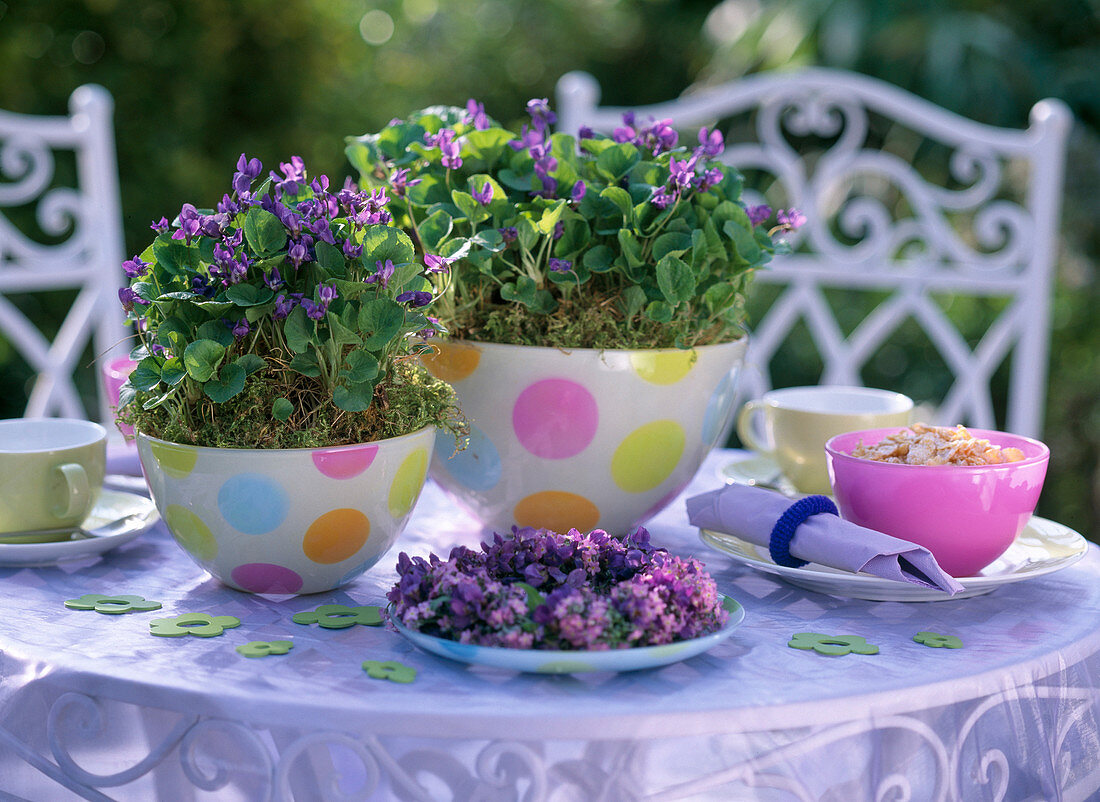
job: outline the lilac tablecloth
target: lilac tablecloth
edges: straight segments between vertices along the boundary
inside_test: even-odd
[[[0,568],[0,794],[30,799],[566,799],[961,800],[1090,799],[1100,787],[1100,560],[1096,547],[1074,567],[969,599],[928,603],[867,602],[814,594],[744,567],[705,546],[687,522],[682,496],[649,525],[655,542],[704,560],[724,592],[743,603],[747,619],[733,636],[705,655],[663,668],[617,675],[531,676],[468,666],[418,652],[394,632],[372,628],[325,630],[293,624],[289,616],[323,603],[380,604],[394,576],[395,551],[368,575],[338,592],[287,600],[249,596],[222,587],[183,556],[161,526],[98,560],[41,568]],[[475,526],[429,484],[398,548],[422,555],[479,539]],[[148,635],[148,618],[198,611],[239,617],[243,625],[217,638],[158,638]],[[880,647],[880,654],[830,657],[786,647],[791,635],[805,631],[861,635]],[[94,593],[135,594],[164,602],[163,611],[112,616],[66,610],[62,601]],[[359,668],[366,659],[403,661],[420,672],[409,686],[372,680]],[[286,656],[246,660],[234,648],[250,640],[292,639],[296,647]],[[684,496],[719,486],[719,470],[734,454],[713,453]],[[958,635],[964,649],[933,649],[912,642],[921,630]]]

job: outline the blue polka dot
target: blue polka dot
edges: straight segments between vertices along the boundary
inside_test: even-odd
[[[218,493],[218,505],[223,518],[232,526],[244,534],[260,535],[272,531],[284,521],[289,509],[289,498],[283,487],[276,481],[262,474],[244,473],[232,477],[224,482]]]
[[[502,463],[497,449],[490,439],[476,426],[470,425],[469,445],[463,450],[455,453],[455,441],[448,436],[437,448],[437,453],[444,455],[451,455],[444,460],[443,465],[450,475],[459,483],[472,490],[485,491],[495,487],[500,480],[502,473]]]
[[[738,370],[735,369],[723,377],[709,399],[704,415],[702,431],[702,437],[705,448],[723,444],[717,442],[731,419],[731,414],[736,392]]]

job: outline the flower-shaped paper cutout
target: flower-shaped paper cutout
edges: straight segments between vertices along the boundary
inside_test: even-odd
[[[867,643],[863,637],[851,635],[829,635],[818,633],[804,632],[795,634],[787,645],[791,648],[805,650],[812,650],[820,654],[831,656],[842,656],[852,653],[868,655],[876,654],[880,651],[877,646]]]
[[[236,651],[246,658],[255,658],[264,657],[270,655],[281,655],[286,654],[294,647],[293,641],[281,640],[273,641],[252,641],[236,647]]]
[[[156,610],[163,606],[160,602],[147,600],[140,596],[134,595],[106,595],[89,593],[75,599],[65,600],[64,607],[75,610],[92,610],[104,614],[122,614],[132,612],[140,612]]]
[[[353,607],[337,604],[320,605],[316,610],[296,613],[291,617],[294,623],[306,625],[317,623],[321,628],[341,629],[360,624],[368,626],[380,626],[383,622],[381,608],[377,606],[361,606]]]
[[[199,637],[213,637],[222,635],[225,629],[235,628],[240,625],[240,620],[232,616],[213,616],[203,613],[186,613],[173,618],[155,619],[150,622],[150,630],[151,634],[164,637],[180,637],[188,635]]]
[[[963,648],[963,643],[957,636],[949,635],[944,635],[929,631],[922,631],[913,636],[913,640],[916,642],[932,648],[943,648],[956,649]]]
[[[392,682],[405,684],[410,683],[415,679],[417,672],[415,668],[406,665],[397,661],[388,661],[384,662],[370,660],[363,662],[362,667],[371,678],[388,680]]]

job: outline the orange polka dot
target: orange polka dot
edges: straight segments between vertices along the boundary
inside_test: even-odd
[[[422,356],[421,361],[433,376],[450,383],[461,381],[471,375],[478,368],[481,352],[476,346],[460,343],[442,342],[433,344],[435,350]]]
[[[526,496],[515,507],[513,513],[516,523],[522,526],[546,528],[563,534],[574,527],[582,532],[588,532],[597,526],[600,515],[598,507],[587,499],[579,495],[563,491],[543,491]]]
[[[370,520],[359,510],[345,508],[332,510],[318,517],[309,527],[303,540],[303,551],[310,560],[324,564],[334,564],[349,558],[361,549],[368,539],[370,532]]]

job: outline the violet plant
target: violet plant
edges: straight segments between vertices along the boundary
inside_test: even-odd
[[[379,402],[401,372],[397,368],[427,346],[416,335],[436,332],[425,311],[433,296],[409,237],[392,225],[386,190],[361,191],[349,181],[336,190],[325,176],[310,178],[298,156],[265,177],[260,160],[240,155],[231,189],[211,211],[185,204],[171,225],[165,218],[152,225],[157,237],[143,253],[122,265],[129,281],[118,293],[140,341],[130,356],[139,362],[122,391],[120,408],[139,402],[140,412],[130,412],[148,424],[156,409],[194,432],[203,420],[216,420],[219,408],[239,396],[251,381],[264,382],[269,421],[284,421],[289,428],[312,426],[321,408],[332,408],[328,418],[366,411]]]
[[[546,100],[531,100],[526,107],[530,120],[516,133],[491,120],[473,99],[466,108],[432,107],[393,121],[379,132],[348,139],[346,153],[364,181],[390,190],[395,223],[410,235],[428,269],[450,265],[451,271],[434,274],[440,317],[459,334],[474,339],[521,342],[528,322],[542,318],[541,330],[568,329],[572,338],[586,341],[538,343],[568,346],[615,347],[636,339],[650,346],[688,346],[736,338],[742,330],[745,297],[752,274],[786,246],[778,234],[793,229],[804,219],[795,209],[783,213],[771,228],[763,207],[745,208],[740,174],[715,159],[725,147],[721,133],[703,128],[692,146],[683,146],[669,119],[641,123],[628,114],[610,137],[582,129],[577,137],[550,129],[556,119]],[[587,315],[604,319],[592,333],[579,332],[566,321]]]
[[[453,549],[446,561],[432,553],[427,560],[401,553],[397,565],[398,581],[388,593],[393,615],[404,626],[426,634],[481,646],[559,650],[601,650],[663,644],[702,636],[720,628],[729,619],[713,579],[697,560],[679,558],[651,545],[644,527],[620,540],[599,529],[583,535],[574,529],[564,535],[544,529],[514,528],[510,535],[495,534],[492,543],[482,543],[480,551],[460,546]]]

